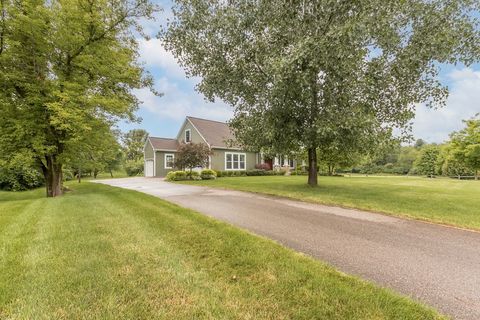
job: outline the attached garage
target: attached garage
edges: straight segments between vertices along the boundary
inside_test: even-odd
[[[149,137],[146,142],[144,149],[144,173],[145,177],[165,177],[169,171],[174,170],[173,163],[175,156],[176,151],[179,145],[178,141],[174,139],[159,138],[153,137]]]

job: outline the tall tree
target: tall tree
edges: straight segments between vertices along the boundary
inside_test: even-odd
[[[470,170],[465,163],[464,159],[463,154],[456,146],[451,143],[447,143],[441,147],[441,150],[439,155],[438,164],[439,169],[442,175],[449,176],[456,176],[459,180],[463,176],[467,176],[472,174],[471,168]]]
[[[137,61],[138,53],[136,40],[132,30],[141,28],[137,20],[141,18],[151,19],[156,7],[147,0],[24,0],[20,1],[2,0],[1,5],[0,42],[0,146],[3,154],[11,155],[28,150],[45,176],[47,196],[52,197],[62,194],[62,168],[68,155],[75,151],[75,142],[85,136],[98,125],[112,124],[121,119],[136,120],[134,113],[140,103],[132,93],[132,89],[152,86],[152,81]]]
[[[415,142],[414,147],[417,149],[419,149],[427,143],[422,139],[417,139]]]
[[[73,170],[77,175],[79,183],[82,175],[88,172],[93,173],[94,179],[101,171],[108,171],[112,175],[112,170],[118,166],[123,153],[120,145],[118,141],[119,136],[119,132],[107,126],[101,126],[100,124],[94,129],[75,140],[74,145],[75,147],[71,149],[69,153],[64,156],[64,163]]]
[[[140,174],[143,172],[144,168],[143,150],[148,137],[148,132],[142,129],[133,129],[123,135],[122,141],[123,143],[123,151],[125,155],[125,161],[124,166],[126,173],[130,176],[135,176]]]
[[[143,151],[146,141],[148,137],[148,131],[141,129],[133,129],[123,135],[123,146],[125,154],[126,160],[136,160],[143,159]]]
[[[448,92],[437,80],[438,64],[460,61],[468,65],[479,58],[480,39],[478,22],[473,15],[480,7],[480,2],[471,0],[416,0],[396,1],[374,0],[341,1],[335,0],[300,1],[283,0],[277,1],[225,0],[176,0],[175,17],[163,35],[167,45],[191,76],[201,77],[198,88],[210,101],[218,97],[235,107],[235,116],[231,124],[237,137],[244,145],[259,149],[265,148],[281,153],[301,149],[307,150],[309,158],[309,185],[317,185],[317,149],[340,145],[340,131],[354,139],[358,138],[360,147],[374,149],[376,144],[362,145],[363,136],[379,137],[378,142],[391,135],[392,128],[400,128],[406,133],[414,112],[414,104],[424,102],[430,106],[442,106]]]
[[[453,155],[458,163],[463,163],[466,167],[475,172],[475,178],[477,181],[480,169],[480,115],[476,115],[478,116],[464,122],[467,126],[460,131],[452,133],[450,142]]]
[[[415,161],[414,165],[415,167],[416,173],[426,175],[432,177],[437,174],[438,166],[438,161],[440,153],[440,148],[436,145],[429,145],[423,147],[418,157]]]

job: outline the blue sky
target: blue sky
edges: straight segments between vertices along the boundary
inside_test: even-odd
[[[125,131],[135,128],[144,128],[153,136],[168,137],[174,137],[184,119],[188,115],[223,121],[229,120],[233,113],[232,108],[221,101],[213,103],[205,101],[202,95],[194,90],[199,79],[188,79],[183,70],[177,63],[174,57],[164,49],[161,43],[154,35],[159,31],[159,26],[172,16],[170,9],[171,5],[170,1],[158,1],[164,11],[157,16],[157,21],[151,21],[143,23],[146,33],[152,36],[151,40],[147,41],[143,39],[139,40],[140,46],[140,59],[144,62],[146,69],[154,76],[156,89],[165,94],[161,97],[156,97],[146,89],[134,92],[143,103],[137,114],[143,119],[141,123],[121,124],[119,128]],[[448,65],[443,67],[439,79],[450,88],[450,94],[446,107],[436,110],[429,109],[422,105],[417,106],[416,116],[413,122],[413,133],[416,138],[421,138],[429,142],[441,142],[447,139],[449,133],[462,127],[462,119],[470,118],[480,111],[480,63],[470,67]]]

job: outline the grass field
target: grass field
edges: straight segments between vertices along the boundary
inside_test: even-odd
[[[72,191],[61,198],[43,199],[44,189],[20,193],[0,192],[0,319],[430,319],[439,318],[437,313],[410,300],[352,277],[344,275],[317,261],[287,249],[273,242],[250,234],[225,224],[144,194],[86,182],[81,184],[68,183]]]
[[[262,176],[258,177],[239,177],[219,178],[215,180],[187,182],[192,184],[263,193],[330,205],[336,205],[374,211],[463,227],[480,230],[480,181],[468,181],[443,178],[432,179],[419,177],[391,176],[383,176],[319,177],[319,186],[313,188],[307,185],[305,176]]]

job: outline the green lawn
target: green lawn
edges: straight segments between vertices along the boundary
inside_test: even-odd
[[[0,319],[254,319],[432,319],[440,317],[435,312],[412,301],[358,279],[342,274],[319,262],[267,240],[145,194],[85,182],[80,185],[73,183],[67,185],[73,190],[61,198],[49,199],[43,198],[44,190],[16,193],[0,192]]]
[[[386,213],[390,214],[480,230],[480,181],[463,181],[445,178],[432,179],[419,177],[385,176],[352,176],[340,177],[319,177],[319,186],[314,188],[310,187],[306,184],[307,176],[272,176],[219,178],[213,181],[200,181],[188,182],[193,184],[247,191],[276,195],[312,202],[356,208]]]

